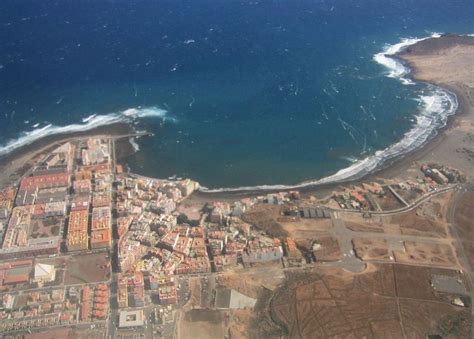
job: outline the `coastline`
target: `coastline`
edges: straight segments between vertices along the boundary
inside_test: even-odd
[[[430,38],[406,40],[390,47],[402,48],[394,53],[381,54],[403,65],[404,71],[397,70],[397,74],[393,75],[393,70],[386,76],[397,78],[407,84],[415,82],[428,84],[453,93],[457,99],[457,105],[454,114],[448,114],[445,125],[435,130],[435,135],[422,142],[420,146],[403,154],[383,159],[381,164],[377,163],[376,167],[366,173],[357,172],[354,176],[336,181],[324,182],[324,180],[333,177],[338,174],[317,180],[309,180],[296,185],[274,185],[212,190],[203,189],[194,193],[196,198],[205,200],[220,199],[234,199],[240,196],[251,196],[280,191],[298,190],[305,194],[313,194],[318,196],[330,194],[332,190],[341,185],[356,185],[363,181],[371,181],[390,180],[417,166],[417,162],[425,160],[449,138],[448,132],[456,128],[456,122],[472,111],[472,107],[461,88],[461,84],[431,81],[419,76],[420,72],[416,65],[406,58],[406,54],[419,53],[434,53],[458,44],[474,45],[474,37],[449,35],[434,35]],[[133,129],[127,122],[120,122],[105,126],[98,127],[87,131],[47,136],[32,143],[21,147],[5,155],[0,157],[0,169],[2,173],[0,177],[0,186],[4,186],[7,181],[14,181],[17,176],[21,174],[23,167],[34,164],[35,158],[61,143],[73,138],[98,135],[110,135],[125,134]],[[118,158],[125,163],[127,156],[133,153],[133,148],[128,139],[120,141]],[[416,41],[412,43],[408,41]]]
[[[456,96],[457,104],[455,112],[447,117],[446,124],[435,131],[437,133],[415,149],[387,161],[368,173],[360,177],[341,181],[303,186],[306,182],[290,187],[280,189],[276,188],[248,190],[225,190],[221,192],[209,191],[200,191],[195,193],[200,199],[209,200],[248,195],[252,196],[281,191],[286,191],[297,189],[304,194],[310,194],[323,197],[329,194],[339,186],[344,185],[357,185],[361,182],[391,180],[414,172],[422,162],[433,161],[435,151],[440,149],[447,144],[454,147],[447,147],[455,150],[456,142],[451,141],[454,131],[458,130],[458,121],[467,117],[472,118],[473,105],[468,99],[462,89],[463,83],[450,83],[433,81],[429,79],[420,77],[420,72],[415,64],[406,59],[406,55],[413,52],[436,53],[447,48],[461,44],[474,45],[474,37],[470,36],[446,35],[441,36],[436,34],[429,38],[419,39],[413,44],[390,56],[390,57],[399,62],[405,67],[405,73],[397,74],[401,81],[407,84],[416,82],[434,86],[444,91],[448,91]],[[450,163],[458,156],[457,152],[446,154],[446,161]],[[465,171],[469,170],[469,166],[462,166]],[[473,173],[467,173],[469,177]]]
[[[131,133],[133,131],[131,126],[126,123],[116,123],[106,126],[101,126],[85,131],[81,131],[64,134],[57,134],[48,136],[34,141],[30,144],[20,147],[0,157],[0,188],[14,183],[20,177],[43,156],[50,151],[64,143],[77,138],[81,138],[104,135],[113,136]]]

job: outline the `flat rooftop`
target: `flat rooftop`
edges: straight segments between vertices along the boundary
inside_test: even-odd
[[[130,311],[126,310],[128,311],[120,311],[119,318],[119,328],[134,327],[140,327],[144,325],[144,315],[143,310],[134,310]]]

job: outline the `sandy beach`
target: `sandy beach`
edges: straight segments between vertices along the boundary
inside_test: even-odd
[[[452,166],[464,172],[469,180],[474,177],[474,127],[474,67],[474,37],[447,35],[439,38],[433,38],[422,41],[408,48],[397,56],[406,63],[411,70],[411,78],[416,81],[429,83],[451,91],[457,96],[459,105],[456,114],[449,118],[447,126],[439,131],[438,135],[423,147],[379,173],[378,177],[389,178],[396,176],[409,175],[422,162],[437,162]]]
[[[451,35],[445,35],[439,38],[430,38],[419,42],[396,55],[411,71],[408,77],[417,82],[425,82],[448,90],[456,95],[458,100],[458,107],[455,115],[449,117],[447,125],[439,130],[437,135],[419,148],[405,155],[387,162],[380,168],[362,178],[341,183],[312,186],[299,189],[304,195],[314,195],[319,198],[325,197],[339,186],[356,185],[362,182],[393,180],[399,178],[410,178],[420,175],[419,168],[422,163],[433,162],[452,166],[464,172],[469,180],[474,178],[474,67],[474,37]],[[244,196],[252,196],[261,195],[262,191],[251,192],[195,193],[192,198],[200,201],[219,200],[234,200]]]
[[[474,64],[474,37],[450,35],[446,35],[439,38],[429,38],[407,48],[396,56],[410,68],[411,72],[409,77],[418,82],[426,82],[446,89],[457,95],[459,105],[455,115],[449,118],[447,126],[439,130],[437,136],[433,138],[422,147],[401,157],[389,161],[382,167],[360,179],[339,183],[310,186],[298,189],[305,195],[314,195],[320,198],[327,196],[340,185],[358,184],[362,181],[380,181],[419,176],[418,169],[421,163],[434,162],[452,166],[464,172],[470,180],[474,177],[474,68],[470,65]],[[103,127],[85,132],[80,132],[69,135],[57,135],[45,138],[14,151],[0,159],[0,186],[3,187],[16,180],[45,153],[52,148],[71,139],[84,136],[125,134],[131,132],[131,127],[126,124],[117,124]],[[257,191],[210,193],[206,192],[196,192],[190,199],[200,203],[204,201],[221,200],[235,200],[243,197],[260,195],[270,191],[255,190]],[[128,140],[123,140],[117,145],[119,162],[126,163],[127,157],[132,151]]]

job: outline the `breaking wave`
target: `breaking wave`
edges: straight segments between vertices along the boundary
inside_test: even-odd
[[[419,96],[419,113],[416,117],[416,123],[403,137],[400,141],[361,160],[357,161],[350,166],[340,170],[334,174],[320,179],[308,181],[295,185],[267,185],[230,188],[209,189],[201,186],[200,191],[212,193],[225,192],[297,189],[331,183],[338,183],[350,180],[359,179],[372,172],[391,159],[404,155],[420,147],[437,134],[438,130],[446,125],[449,116],[453,115],[458,107],[457,97],[454,93],[436,86],[427,84],[427,95]],[[409,46],[426,39],[441,37],[439,33],[434,33],[429,37],[418,39],[404,39],[399,43],[385,47],[383,52],[376,54],[373,59],[387,69],[386,76],[397,79],[407,86],[415,83],[411,80],[405,77],[411,71],[393,56]]]
[[[386,67],[388,71],[387,76],[393,78],[400,80],[403,84],[410,85],[415,84],[412,80],[404,77],[411,71],[406,67],[399,61],[392,57],[403,50],[409,46],[413,45],[421,41],[431,38],[438,38],[442,35],[438,33],[433,33],[431,36],[423,38],[414,38],[402,39],[399,43],[392,45],[387,45],[383,51],[374,55],[373,59],[378,63]]]
[[[167,111],[156,107],[147,107],[145,108],[131,108],[120,112],[103,115],[98,115],[94,114],[82,119],[82,123],[78,124],[73,124],[65,126],[57,126],[50,124],[44,126],[27,132],[24,132],[17,138],[0,145],[0,156],[5,155],[21,147],[31,144],[36,141],[49,136],[63,134],[78,132],[88,131],[98,127],[110,125],[116,123],[129,123],[144,118],[161,118],[162,120],[175,121],[175,118],[169,116]]]
[[[129,142],[132,147],[134,151],[134,152],[138,152],[140,149],[139,145],[138,144],[135,140],[135,138],[131,137],[130,139],[129,137]]]

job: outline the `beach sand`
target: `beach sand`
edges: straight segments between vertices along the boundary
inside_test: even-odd
[[[385,171],[380,172],[380,177],[407,176],[409,172],[422,163],[429,162],[435,162],[454,167],[464,172],[469,180],[474,179],[474,37],[447,35],[439,38],[433,38],[419,42],[401,53],[397,56],[406,63],[411,70],[411,78],[416,81],[426,82],[447,89],[456,94],[459,104],[458,110],[455,115],[450,118],[447,126],[439,132],[438,136],[422,148]]]
[[[459,105],[456,114],[449,118],[447,126],[438,131],[438,135],[419,149],[392,161],[376,171],[360,179],[342,183],[306,187],[298,190],[304,195],[313,195],[319,198],[326,197],[340,186],[356,185],[361,182],[394,180],[412,178],[421,175],[419,168],[422,163],[433,162],[451,166],[463,171],[469,180],[474,179],[474,66],[474,37],[450,35],[446,35],[439,38],[432,38],[421,41],[409,47],[395,56],[403,61],[412,70],[410,76],[414,81],[425,82],[447,89],[456,94]],[[58,145],[74,138],[97,135],[111,135],[126,134],[131,131],[131,127],[125,124],[115,124],[86,132],[67,135],[58,135],[45,138],[0,158],[0,188],[13,183],[45,153]],[[212,193],[196,192],[189,198],[189,204],[202,204],[206,202],[218,200],[233,201],[238,200],[244,197],[262,195],[272,191],[255,190],[257,191]],[[125,163],[128,155],[133,152],[127,139],[123,139],[117,146],[117,155],[119,162]]]
[[[357,185],[362,182],[404,180],[421,176],[420,167],[422,163],[437,163],[451,166],[460,170],[465,174],[468,180],[474,180],[474,37],[451,35],[445,35],[439,38],[432,38],[421,41],[411,46],[396,56],[412,70],[409,77],[418,82],[424,82],[441,87],[450,91],[457,96],[459,105],[455,115],[450,117],[446,126],[438,131],[437,136],[432,139],[420,148],[403,156],[393,160],[374,172],[360,179],[338,184],[329,184],[299,189],[304,196],[313,195],[319,198],[324,198],[340,186]],[[237,200],[245,196],[251,196],[262,195],[269,192],[256,191],[252,192],[194,193],[192,199],[197,203],[215,200]]]

